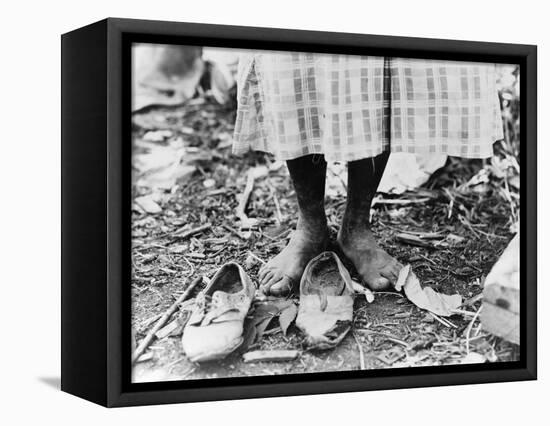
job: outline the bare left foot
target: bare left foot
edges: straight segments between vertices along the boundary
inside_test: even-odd
[[[304,270],[309,261],[324,251],[327,245],[329,237],[326,226],[314,229],[298,225],[298,229],[295,230],[287,246],[276,256],[260,269],[259,274],[260,286],[264,293],[275,296],[284,296],[298,287]]]
[[[340,248],[347,258],[352,262],[361,278],[368,287],[373,290],[383,290],[389,288],[392,284],[396,282],[399,272],[402,266],[397,260],[378,246],[371,231],[365,226],[350,228],[346,226],[342,226],[337,238],[337,242]]]

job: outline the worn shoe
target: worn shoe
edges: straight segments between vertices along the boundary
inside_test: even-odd
[[[184,329],[182,340],[183,349],[188,358],[194,362],[200,362],[224,358],[240,346],[243,340],[243,322],[249,311],[255,292],[255,287],[243,268],[235,263],[231,262],[222,266],[215,275],[209,284],[197,297],[190,317]]]
[[[297,317],[296,324],[306,335],[305,346],[310,349],[327,349],[332,348],[342,341],[351,328],[353,313],[354,292],[350,275],[338,257],[334,252],[323,252],[309,262],[304,271],[300,284],[300,304]]]

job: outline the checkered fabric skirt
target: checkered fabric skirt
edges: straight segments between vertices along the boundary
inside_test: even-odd
[[[238,77],[238,106],[233,149],[234,154],[242,154],[251,149],[273,153],[277,159],[286,160],[309,154],[324,154],[327,161],[352,161],[375,156],[385,151],[424,154],[439,153],[470,158],[482,158],[493,156],[493,142],[503,138],[502,122],[496,85],[495,64],[457,62],[430,60],[284,52],[250,52],[240,57]]]

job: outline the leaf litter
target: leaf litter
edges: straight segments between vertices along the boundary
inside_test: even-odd
[[[397,281],[394,288],[398,291],[403,290],[408,299],[418,307],[438,315],[447,317],[453,315],[455,310],[461,306],[462,302],[462,298],[459,294],[449,295],[442,294],[437,292],[430,287],[422,287],[419,280],[414,273],[410,265],[406,265],[401,270]]]
[[[137,148],[137,156],[155,152],[135,174],[133,193],[132,252],[132,324],[140,341],[151,326],[146,320],[162,314],[176,298],[179,291],[177,279],[200,274],[210,276],[225,262],[233,260],[245,265],[250,276],[255,280],[258,269],[285,246],[296,223],[296,203],[286,167],[268,155],[252,152],[241,158],[231,156],[230,147],[234,110],[205,101],[181,106],[152,109],[148,112],[134,115],[134,141],[143,140]],[[396,196],[380,194],[371,212],[374,233],[383,248],[412,270],[419,283],[401,286],[417,290],[396,299],[401,293],[381,292],[356,298],[353,328],[363,349],[365,369],[450,364],[474,360],[475,355],[468,356],[465,332],[479,306],[483,279],[514,231],[519,215],[519,185],[517,164],[514,160],[519,148],[514,143],[515,127],[508,125],[510,139],[494,146],[497,154],[490,162],[449,158],[445,167],[432,176],[422,188]],[[358,346],[352,337],[346,338],[335,350],[316,354],[305,352],[296,359],[267,368],[254,363],[242,367],[241,353],[226,359],[218,365],[195,369],[182,357],[179,326],[166,337],[155,342],[155,357],[136,365],[136,374],[161,370],[171,378],[199,378],[341,370],[360,368]],[[282,308],[260,308],[248,317],[242,350],[300,350],[301,337],[292,325],[294,308],[285,301]],[[482,331],[476,319],[468,337],[469,353],[478,353],[489,362],[515,360],[520,356],[518,348]],[[326,200],[327,219],[333,236],[337,233],[346,198],[340,190]],[[457,302],[440,304],[424,292],[428,288],[441,296],[454,293],[471,301],[447,317],[418,307],[412,300],[437,312],[449,312]],[[250,168],[261,167],[253,176],[253,184],[243,211],[247,218],[256,220],[248,229],[241,228],[236,211],[246,187]],[[160,211],[150,203],[149,213],[136,200],[145,196],[160,207]],[[155,148],[182,153],[177,161]],[[146,136],[146,132],[165,129],[173,132]],[[266,299],[254,305],[273,304],[273,300]],[[353,268],[348,264],[354,280],[360,281]],[[466,184],[483,169],[478,179]],[[172,178],[176,170],[182,177]]]

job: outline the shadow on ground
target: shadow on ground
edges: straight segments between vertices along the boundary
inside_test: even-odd
[[[39,376],[38,381],[44,384],[57,390],[60,390],[61,386],[61,378],[59,377],[55,377],[51,376],[53,377],[40,377]]]

